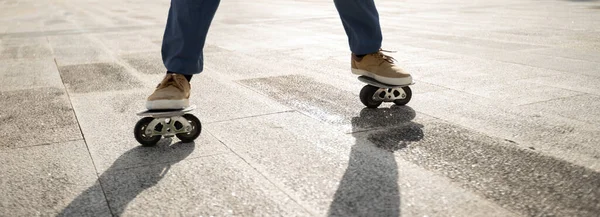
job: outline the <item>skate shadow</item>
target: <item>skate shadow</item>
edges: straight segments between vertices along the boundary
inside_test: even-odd
[[[138,146],[124,153],[104,172],[99,177],[95,184],[82,193],[76,198],[64,209],[56,216],[105,216],[104,213],[109,216],[121,216],[129,203],[145,190],[157,184],[168,172],[171,166],[181,161],[191,154],[195,148],[195,143],[177,143],[171,144],[172,139],[162,139],[155,147],[146,147]],[[106,211],[107,200],[110,208],[110,214]]]
[[[395,159],[394,152],[406,147],[407,143],[421,140],[423,136],[422,125],[411,121],[415,116],[415,111],[407,106],[395,106],[388,108],[370,109],[366,108],[361,111],[359,116],[352,118],[353,135],[356,140],[351,149],[348,166],[340,182],[327,216],[400,216],[400,193],[398,185],[398,169]],[[375,130],[365,130],[365,129],[378,128]]]

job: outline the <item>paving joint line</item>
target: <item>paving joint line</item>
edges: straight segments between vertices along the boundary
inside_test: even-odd
[[[53,58],[53,59],[62,84],[65,92],[69,101],[69,104],[72,109],[72,112],[74,116],[83,141],[86,147],[89,156],[95,171],[96,179],[97,180],[99,184],[105,199],[107,207],[109,210],[112,216],[116,216],[111,208],[106,192],[98,175],[98,168],[91,153],[89,146],[85,138],[85,136],[82,130],[80,122],[78,118],[77,113],[73,105],[70,94],[65,84],[64,79],[61,73],[60,72],[56,57]],[[50,47],[51,51],[53,56],[54,56],[54,50],[51,45]],[[49,45],[50,43],[48,36],[45,36],[46,40]]]
[[[232,148],[228,146],[228,145],[215,135],[213,133],[207,132],[208,133],[216,139],[223,145],[227,148],[234,154],[247,164],[250,167],[261,176],[270,183],[282,193],[288,197],[289,199],[293,201],[304,210],[312,215],[316,215],[316,212],[308,207],[302,203],[300,203],[300,199],[293,196],[285,190],[283,186],[281,186],[274,181],[272,180],[260,170],[249,162],[246,158],[237,152]]]
[[[206,124],[210,124],[221,123],[230,121],[241,120],[251,118],[267,116],[279,114],[286,113],[298,112],[297,110],[289,109],[291,110],[287,110],[275,112],[260,114],[247,116],[235,118],[223,120],[214,121],[210,122],[205,122]]]
[[[49,146],[57,144],[73,142],[78,141],[85,141],[82,139],[70,139],[68,140],[61,141],[46,143],[41,143],[32,145],[17,147],[1,150],[0,149],[0,153],[5,152],[12,150],[24,149],[34,147]]]

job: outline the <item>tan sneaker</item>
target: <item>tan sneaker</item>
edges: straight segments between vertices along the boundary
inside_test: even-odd
[[[184,75],[178,74],[167,74],[162,81],[156,88],[153,94],[147,98],[146,106],[148,110],[180,109],[184,108],[189,107],[189,99],[191,86],[187,80]]]
[[[412,79],[411,75],[400,68],[394,64],[394,58],[386,55],[381,52],[384,51],[380,49],[377,53],[368,54],[361,58],[357,57],[353,54],[351,60],[352,73],[358,75],[362,75],[370,77],[378,81],[386,84],[395,85],[407,85],[412,83]]]

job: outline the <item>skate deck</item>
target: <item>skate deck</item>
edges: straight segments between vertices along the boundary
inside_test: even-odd
[[[362,75],[363,76],[359,76],[358,79],[359,80],[364,83],[366,83],[377,87],[384,88],[395,88],[409,86],[414,84],[414,82],[410,84],[406,85],[393,85],[382,83],[370,77]]]
[[[161,110],[147,110],[137,113],[138,116],[149,117],[164,117],[179,116],[189,112],[195,109],[197,105],[192,105],[188,107],[183,109]]]

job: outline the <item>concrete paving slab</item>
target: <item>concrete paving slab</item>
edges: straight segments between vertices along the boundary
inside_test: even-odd
[[[98,173],[102,173],[108,170],[133,168],[136,167],[165,163],[170,163],[173,159],[178,158],[183,148],[186,153],[187,159],[216,155],[230,152],[231,151],[216,139],[205,129],[203,133],[193,143],[181,143],[177,138],[163,138],[155,147],[143,147],[133,138],[132,133],[133,126],[127,131],[122,131],[130,134],[120,140],[107,141],[103,140],[86,140],[88,145],[90,154],[94,160]],[[118,165],[113,162],[119,161]],[[132,152],[133,148],[137,151]]]
[[[265,23],[271,25],[283,27],[294,30],[304,30],[305,34],[309,34],[323,36],[323,39],[331,37],[339,37],[344,38],[344,35],[332,34],[323,34],[326,33],[343,33],[344,31],[342,23],[336,11],[329,10],[332,5],[328,2],[322,5],[315,7],[317,5],[313,3],[306,6],[312,10],[321,10],[321,12],[326,12],[326,14],[322,14],[322,16],[313,15],[309,16],[296,17],[288,19],[285,19],[281,17],[274,17],[268,20],[264,20],[257,23]],[[346,39],[341,41],[332,41],[326,44],[318,44],[322,46],[340,43],[347,43]],[[329,8],[322,7],[329,4]],[[311,47],[305,47],[309,49]]]
[[[391,116],[371,114],[382,112],[382,110],[363,110],[362,115],[353,118],[353,124],[363,125],[365,121],[375,125],[382,119],[372,119],[372,117],[383,117],[390,122],[397,121],[388,127],[390,133],[381,133],[371,137],[369,133],[343,134],[330,131],[330,125],[295,112],[242,119],[210,124],[211,131],[234,151],[290,195],[298,197],[307,206],[316,208],[318,215],[343,216],[376,213],[393,216],[417,213],[424,215],[444,213],[448,215],[465,215],[464,210],[472,210],[476,213],[480,210],[486,210],[486,215],[511,216],[510,212],[487,202],[468,192],[449,184],[447,179],[421,169],[397,157],[393,153],[397,150],[388,144],[382,144],[389,140],[393,140],[404,145],[411,144],[423,138],[422,124],[427,119],[404,120]],[[253,136],[245,136],[242,129],[253,126],[266,126],[261,131],[252,132]],[[448,199],[440,204],[440,197]],[[425,195],[437,195],[435,198]],[[396,110],[401,113],[405,111]]]
[[[197,105],[204,122],[208,123],[252,116],[277,113],[291,110],[290,108],[275,101],[263,95],[257,94],[252,90],[237,83],[231,82],[219,75],[209,73],[194,77],[195,81],[192,88],[190,99],[191,102]]]
[[[600,110],[594,108],[600,108],[600,96],[587,94],[573,96],[550,100],[542,102],[526,105],[522,107],[532,110],[545,112],[548,113],[552,113],[556,115],[589,123],[594,125],[600,123]]]
[[[82,140],[49,144],[40,146],[20,148],[0,151],[0,190],[0,194],[4,195],[0,199],[0,211],[3,215],[26,216],[109,216],[110,212],[102,190],[98,185],[97,176],[92,162],[87,151],[85,144]],[[88,186],[96,186],[89,189]]]
[[[406,149],[401,151],[401,156],[409,161],[447,177],[453,181],[502,206],[526,215],[578,215],[587,216],[600,211],[600,207],[593,201],[599,196],[600,191],[588,190],[597,189],[600,173],[564,161],[538,154],[534,151],[520,147],[512,142],[472,132],[466,129],[445,123],[430,122],[422,122],[425,134],[424,138],[408,145]],[[397,145],[398,137],[402,138],[404,135],[386,131],[378,133],[371,134],[371,141],[378,141],[382,142],[381,146]]]
[[[55,47],[53,48],[56,59],[57,64],[60,66],[76,65],[85,64],[100,63],[107,62],[111,62],[115,59],[111,55],[103,50],[103,48],[95,47],[91,47],[84,46],[82,47]]]
[[[302,75],[286,75],[253,79],[241,80],[240,82],[265,94],[282,104],[304,113],[314,118],[325,122],[337,127],[341,130],[347,132],[357,131],[387,126],[394,123],[382,122],[369,122],[372,124],[360,124],[356,127],[351,126],[351,121],[352,117],[356,116],[364,106],[360,101],[358,94],[360,90],[365,84],[358,82],[361,85],[352,92],[340,89],[336,86],[323,83],[312,78]],[[390,113],[386,115],[399,115],[399,118],[405,119],[414,116],[414,111],[409,108],[398,108],[408,112],[406,113]],[[381,107],[390,107],[389,103]],[[424,85],[425,93],[428,85]],[[431,85],[429,87],[434,88],[436,87]]]
[[[158,41],[152,46],[154,47],[152,51],[141,52],[125,53],[120,54],[119,57],[131,67],[143,74],[164,74],[167,70],[163,63],[161,52],[160,52],[162,41]],[[236,55],[236,57],[241,57],[234,53],[213,45],[207,44],[204,49],[205,61],[205,70],[212,74],[214,70],[221,69],[220,65],[212,63],[215,62],[221,63],[223,59],[229,60],[229,55]],[[231,73],[227,67],[227,70],[223,70],[224,74],[232,74],[237,72],[241,74],[246,74],[246,70],[241,69]],[[238,65],[238,67],[244,66],[248,69],[250,65]],[[219,54],[226,51],[228,55]],[[218,66],[214,68],[210,66]]]
[[[457,187],[457,184],[445,177],[426,170],[414,164],[397,156],[398,171],[400,194],[401,216],[460,216],[464,215],[473,216],[523,216],[518,213],[497,205],[481,196],[477,195],[462,188]]]
[[[276,19],[279,20],[287,20],[310,17],[319,17],[336,15],[334,11],[328,10],[335,5],[329,2],[324,4],[316,4],[312,2],[301,2],[297,1],[283,2],[277,2],[277,3],[265,1],[266,2],[252,2],[254,3],[239,1],[233,5],[226,7],[221,7],[218,14],[214,19],[217,21],[229,24],[245,24],[260,23]],[[270,10],[264,13],[254,13],[254,11],[259,11],[265,8],[269,8]],[[297,10],[300,8],[307,9],[309,8],[313,10]],[[232,15],[239,19],[231,19]]]
[[[477,94],[477,92],[468,91],[478,88],[492,88],[499,85],[509,85],[513,84],[514,88],[522,80],[527,81],[527,79],[542,77],[554,76],[563,74],[563,72],[528,66],[511,63],[506,63],[497,61],[466,57],[466,58],[449,59],[435,62],[435,64],[420,64],[416,66],[412,65],[408,67],[417,79],[430,83],[444,87],[457,90],[466,91],[470,93]]]
[[[260,76],[238,76],[238,80],[242,82],[246,79],[272,77],[288,75],[294,74],[312,78],[319,82],[332,85],[340,89],[354,90],[361,87],[356,77],[348,76],[350,74],[348,58],[348,52],[337,49],[326,48],[321,46],[312,48],[308,49],[309,51],[299,51],[304,49],[299,49],[289,50],[285,49],[277,51],[277,56],[271,55],[270,52],[255,52],[241,53],[242,58],[250,57],[251,60],[257,60],[266,63],[270,63],[265,67],[264,73],[271,71],[268,75]],[[322,52],[305,55],[301,53],[310,53],[311,49],[323,49]],[[338,58],[344,58],[340,61]]]
[[[106,62],[108,63],[96,63],[61,66],[58,68],[64,83],[69,92],[78,93],[82,93],[117,90],[125,90],[135,88],[142,87],[142,83],[140,82],[134,77],[129,74],[126,68],[116,63]]]
[[[51,58],[38,59],[0,60],[0,65],[4,66],[0,68],[0,76],[2,76],[2,80],[0,80],[0,91],[6,91],[19,90],[42,87],[49,87],[64,88],[54,60]]]
[[[76,112],[78,112],[78,120],[90,148],[90,152],[97,164],[100,172],[121,153],[128,149],[139,145],[133,136],[133,128],[135,123],[142,118],[134,114],[145,109],[145,100],[147,96],[154,89],[150,87],[144,90],[125,92],[82,94],[72,96],[72,102]],[[211,122],[285,111],[289,109],[260,96],[252,95],[230,84],[226,84],[209,78],[202,78],[196,83],[200,86],[192,94],[191,102],[200,108],[192,112],[204,124]],[[228,151],[205,131],[196,142],[196,147],[201,147],[191,156],[203,156],[216,154]],[[219,104],[214,103],[215,100],[229,97],[233,95],[239,97],[227,102],[231,105],[228,105],[219,100]],[[177,139],[165,140],[160,143],[164,145],[180,141]],[[204,95],[205,91],[212,91],[212,98]],[[169,153],[170,148],[160,146],[164,151]],[[155,158],[155,155],[148,155],[147,158]],[[221,110],[226,106],[229,110]],[[131,162],[131,165],[136,165],[136,162]],[[261,103],[262,106],[253,107]]]
[[[360,101],[356,93],[349,92],[340,90],[333,86],[320,83],[309,77],[301,75],[287,75],[285,76],[270,77],[244,80],[240,82],[268,95],[280,103],[293,108],[304,112],[308,115],[315,118],[334,125],[343,125],[347,129],[351,129],[348,125],[352,116],[357,113],[356,109],[361,107]]]
[[[272,64],[268,61],[261,59],[237,54],[234,52],[217,52],[215,53],[210,53],[205,55],[206,62],[205,66],[207,73],[216,72],[222,75],[223,78],[234,80],[267,76],[275,74],[288,74],[292,72],[295,67],[283,64]]]
[[[145,100],[152,91],[154,87],[148,86],[149,88],[126,92],[110,92],[90,93],[74,95],[71,99],[83,132],[88,141],[111,142],[122,140],[125,138],[132,139],[132,130],[136,122],[141,118],[135,114],[145,109]],[[249,91],[243,91],[237,84],[225,83],[207,77],[199,78],[193,87],[190,102],[198,107],[193,113],[199,118],[202,123],[206,123],[280,112],[289,110],[289,108],[278,104],[262,96],[254,95]],[[211,97],[205,95],[204,93],[211,93]],[[219,99],[231,99],[226,102]],[[121,123],[132,123],[127,125]]]
[[[0,127],[0,135],[3,139],[0,142],[0,150],[4,150],[8,149],[75,140],[82,138],[73,110],[70,105],[68,97],[63,89],[47,87],[43,88],[8,91],[0,91],[0,119],[3,124]]]
[[[72,29],[78,29],[79,27],[78,25],[71,20],[64,16],[63,14],[59,13],[55,13],[55,15],[51,18],[46,19],[48,20],[43,21],[43,26],[42,28],[44,32],[48,32],[65,30]]]
[[[420,112],[488,135],[513,141],[523,148],[532,148],[550,156],[589,168],[595,171],[600,171],[600,153],[595,144],[600,141],[592,135],[599,130],[597,126],[586,124],[581,122],[548,115],[543,115],[538,112],[525,110],[504,105],[493,101],[456,91],[442,91],[438,92],[418,94],[413,97],[412,108]]]
[[[598,69],[600,68],[600,62],[593,62],[582,60],[577,60],[559,57],[548,56],[532,54],[527,54],[519,53],[518,55],[515,53],[508,53],[505,55],[499,55],[497,59],[504,61],[511,62],[533,66],[543,68],[571,73],[576,74],[586,75],[596,77],[600,77],[600,73]]]
[[[286,27],[264,23],[256,23],[252,24],[219,26],[220,25],[211,26],[211,32],[207,38],[208,43],[214,44],[229,50],[235,50],[241,52],[248,52],[269,50],[273,48],[282,49],[292,49],[300,46],[307,47],[319,44],[319,41],[331,35],[331,33],[325,32],[316,33],[305,31],[301,29]],[[269,31],[259,31],[262,29],[269,29]],[[244,34],[244,38],[239,36]],[[288,37],[292,35],[295,37]]]
[[[457,28],[446,28],[444,33],[449,35],[467,37],[475,39],[484,39],[496,41],[521,43],[544,47],[551,45],[558,45],[557,42],[561,41],[564,43],[573,43],[577,41],[566,40],[555,35],[540,35],[535,31],[530,31],[527,33],[519,33],[520,29],[515,29],[510,27],[497,30],[492,30],[485,28],[481,28],[465,30]],[[402,24],[403,28],[408,31],[423,34],[438,34],[440,33],[433,28],[424,28],[422,26]],[[437,22],[426,22],[426,24],[438,25]],[[484,14],[488,14],[488,12],[481,12]]]
[[[436,49],[425,46],[418,46],[419,44],[437,46],[452,47],[452,45],[444,42],[424,40],[393,35],[389,38],[391,46],[400,48],[398,52],[390,54],[401,61],[399,64],[405,68],[417,78],[421,79],[431,77],[446,77],[446,79],[450,79],[460,76],[467,77],[480,74],[483,76],[481,80],[486,81],[492,79],[499,83],[504,82],[510,83],[514,80],[521,79],[544,76],[550,76],[562,74],[563,72],[519,64],[504,62],[485,57],[484,53],[493,52],[497,52],[489,49],[477,48],[472,48],[464,49],[462,53],[448,52],[444,49]],[[475,54],[481,52],[479,56],[464,55],[472,52]],[[443,84],[446,86],[456,82],[450,81]],[[412,68],[419,67],[416,69]]]
[[[23,21],[13,22],[8,24],[8,29],[7,27],[6,33],[10,34],[15,33],[21,33],[38,32],[42,31],[42,23],[37,21],[27,21],[21,20]]]
[[[135,141],[133,137],[133,128],[135,124],[141,118],[135,114],[144,110],[144,102],[146,95],[140,90],[131,92],[108,92],[77,94],[71,97],[72,104],[75,111],[78,115],[78,120],[86,140],[100,145],[98,148],[102,148],[103,144],[120,141],[122,142],[129,141]]]
[[[94,3],[92,3],[98,7],[88,7],[82,6],[78,8],[83,11],[91,17],[97,17],[100,19],[90,20],[92,22],[109,26],[123,26],[139,24],[133,20],[126,15],[124,16],[114,12],[110,8],[102,7],[101,8],[102,4]]]
[[[552,56],[579,60],[583,60],[593,62],[600,62],[600,55],[598,50],[592,49],[574,49],[564,48],[559,48],[536,49],[526,52],[542,55]]]
[[[291,85],[292,84],[296,83],[300,86],[308,87],[309,86],[314,87],[317,85],[308,85],[305,83],[299,81],[300,79],[289,79],[289,81],[293,80],[295,82],[284,82],[282,78],[278,79],[270,78],[268,81],[256,86],[262,85],[263,91],[264,91],[270,94],[274,97],[280,100],[284,99],[293,107],[300,110],[300,111],[307,112],[311,115],[318,112],[315,111],[323,112],[323,108],[325,111],[332,110],[334,106],[329,106],[325,103],[311,102],[311,99],[306,99],[302,97],[297,97],[303,95],[299,92],[296,92],[290,95],[280,94],[285,92],[280,89],[282,85],[277,84],[279,83],[283,83],[287,84],[286,90],[289,90]],[[364,129],[362,124],[357,123],[353,123],[353,130],[358,129]],[[321,117],[316,118],[332,124],[338,124],[340,123],[333,122],[321,116]],[[351,117],[351,114],[346,113],[342,112],[338,112],[340,117],[347,117],[345,118]],[[401,133],[397,132],[387,132],[381,135],[402,135]],[[338,103],[341,101],[347,102],[351,100],[348,99],[343,99],[339,97],[341,95],[335,95],[337,96]],[[546,207],[542,206],[536,208],[534,212],[538,212],[546,209]],[[377,120],[370,123],[374,123],[381,124],[386,123],[385,121]],[[250,144],[254,144],[257,142],[251,141],[247,141],[245,143]],[[515,209],[521,209],[520,211],[527,211],[520,207],[515,207]],[[348,108],[352,106],[337,106],[343,108]],[[514,199],[508,199],[504,202],[514,201]],[[313,105],[308,108],[304,104],[309,104]],[[592,198],[597,197],[593,194],[588,196]],[[308,92],[310,94],[306,94],[313,96],[317,94]],[[511,206],[517,206],[522,203],[516,203]],[[371,118],[366,118],[369,120],[374,120],[375,116]],[[532,127],[532,129],[539,129],[542,127]],[[533,186],[538,185],[534,182],[530,184]],[[438,100],[430,100],[433,102],[441,102]],[[252,157],[255,158],[263,158],[266,156],[261,156],[259,157]],[[570,192],[567,188],[563,193]],[[458,142],[463,140],[461,139],[454,139]],[[395,117],[403,120],[402,116]],[[594,179],[588,180],[591,182],[597,178],[592,178]],[[448,141],[448,139],[442,139],[442,141]],[[579,208],[573,208],[576,210],[582,210]],[[593,173],[591,170],[586,173]],[[497,114],[499,113],[493,112],[491,114]],[[490,156],[495,156],[495,154],[490,154]],[[506,154],[505,156],[513,155],[511,154]],[[565,169],[565,171],[570,171],[570,169]],[[572,209],[567,207],[566,207],[563,209]],[[310,154],[305,154],[302,156],[306,156]],[[293,96],[297,96],[295,100]],[[387,115],[383,115],[384,117],[388,117]],[[581,209],[585,210],[588,208],[583,208]],[[223,139],[224,141],[228,141],[224,138]],[[334,92],[329,90],[327,92]],[[528,147],[521,147],[526,149]],[[259,125],[265,125],[263,124],[256,124]],[[324,107],[328,107],[325,110]],[[392,123],[396,123],[397,120]],[[412,133],[406,133],[409,135]],[[284,136],[287,138],[290,136]],[[589,142],[588,145],[592,145]],[[522,158],[528,158],[527,156]],[[550,160],[550,161],[554,162],[554,160]],[[310,134],[315,134],[314,132]],[[587,133],[583,135],[588,135]],[[245,149],[244,147],[240,149]],[[293,152],[298,152],[294,150]],[[541,164],[546,164],[545,162]],[[561,203],[560,201],[556,203]],[[266,91],[263,89],[267,89]],[[466,96],[460,97],[462,98]],[[472,125],[469,127],[473,127]],[[561,133],[557,131],[557,133]],[[489,144],[495,146],[495,145]],[[380,117],[382,116],[377,116]],[[277,137],[280,138],[282,137]],[[481,142],[483,141],[478,141]],[[588,166],[590,165],[585,165]],[[296,170],[298,169],[293,169]],[[534,195],[536,194],[531,194]],[[530,204],[532,203],[527,203]]]
[[[146,51],[153,51],[160,55],[160,51],[161,47],[153,43],[151,39],[139,34],[136,32],[124,32],[126,33],[116,32],[118,33],[95,34],[91,36],[97,38],[100,42],[106,46],[106,49],[110,50],[113,54],[132,53]]]
[[[111,167],[99,177],[114,215],[121,216],[146,216],[150,215],[165,216],[181,215],[206,216],[222,215],[227,216],[270,216],[274,215],[293,216],[304,216],[313,215],[283,193],[275,186],[266,180],[252,167],[235,155],[229,154],[190,159],[185,159],[187,153],[186,148],[181,148],[177,158],[171,158],[172,162],[165,164],[158,164],[121,170]],[[122,156],[135,155],[143,148],[135,148]],[[113,165],[122,164],[119,158]]]
[[[271,85],[280,84],[276,82],[272,84],[268,81],[272,77],[284,77],[287,71],[289,76],[299,75],[298,79],[302,78],[310,80],[309,83],[317,88],[308,88],[299,86],[299,90],[295,88],[287,90],[292,98],[296,94],[292,91],[299,91],[302,93],[309,91],[319,95],[336,93],[341,91],[358,94],[360,90],[365,84],[359,81],[351,73],[349,69],[348,52],[344,51],[339,51],[325,52],[317,54],[311,54],[309,58],[293,51],[281,51],[281,56],[272,56],[265,52],[252,52],[245,55],[264,62],[270,62],[277,70],[268,76],[251,79],[247,78],[237,81],[259,91],[264,91],[262,88],[252,86]],[[413,92],[431,92],[443,90],[447,88],[419,80],[419,77],[423,74],[441,72],[431,70],[433,64],[440,60],[433,60],[436,58],[449,59],[448,56],[440,56],[434,53],[435,58],[424,57],[428,55],[422,50],[411,49],[407,51],[392,54],[402,60],[402,66],[406,68],[414,75],[417,85],[413,86]],[[280,93],[268,93],[268,95],[279,94],[289,94],[284,91]],[[294,68],[290,71],[282,70],[280,74],[278,69],[287,69]],[[221,79],[228,79],[232,76],[224,75]],[[280,87],[282,90],[287,88],[287,83]],[[331,87],[335,87],[335,92],[329,92]],[[221,74],[219,71],[206,73],[212,75],[212,73]],[[295,73],[293,75],[289,75],[289,72]],[[335,55],[337,56],[326,57],[329,55]],[[299,84],[293,84],[290,86],[296,86]],[[324,84],[326,87],[319,87]],[[295,83],[294,80],[289,83]]]
[[[29,58],[45,58],[52,55],[51,49],[47,42],[42,44],[32,45],[27,45],[5,46],[7,45],[0,46],[0,59],[14,59]]]
[[[281,51],[281,56],[271,56],[266,53],[255,52],[246,54],[262,61],[271,63],[277,68],[276,71],[287,72],[289,67],[294,69],[288,71],[294,73],[294,74],[312,78],[320,83],[331,85],[339,89],[354,92],[358,94],[364,83],[358,81],[355,76],[351,73],[350,69],[349,52],[338,48],[346,46],[341,44],[336,50],[329,48],[309,48],[297,49],[304,51],[300,52],[296,50],[288,51]],[[398,64],[406,70],[413,74],[414,78],[418,85],[413,87],[418,89],[419,92],[431,92],[445,89],[444,87],[433,85],[423,81],[419,79],[428,74],[437,74],[442,73],[440,69],[433,70],[433,65],[439,65],[434,63],[438,63],[439,59],[435,60],[438,57],[432,58],[421,50],[412,49],[407,47],[401,47],[401,51],[391,54],[395,58],[400,60]],[[331,52],[322,52],[303,55],[302,52],[310,52],[311,49],[318,50],[318,49],[329,50]],[[269,77],[273,77],[277,73],[270,73]],[[447,67],[442,64],[438,64],[443,68]],[[448,58],[449,57],[439,57],[441,59]]]
[[[516,105],[523,105],[563,98],[570,98],[584,93],[554,87],[526,82],[518,80],[508,84],[503,83],[501,84],[493,84],[485,86],[476,86],[468,88],[464,91],[472,94],[495,100],[500,103],[504,103]]]
[[[62,35],[48,36],[48,39],[52,48],[58,65],[60,66],[95,63],[109,62],[113,62],[114,58],[111,54],[101,43],[90,37],[82,34]]]
[[[564,58],[547,56],[511,51],[505,51],[498,49],[485,48],[440,41],[430,40],[426,40],[418,38],[411,38],[403,40],[403,43],[412,46],[437,50],[453,53],[460,55],[481,58],[519,64],[553,70],[573,73],[598,77],[597,68],[599,68],[599,63],[580,60],[576,60]],[[405,36],[392,36],[394,41]]]
[[[412,37],[423,39],[427,39],[444,42],[469,46],[473,46],[487,48],[498,49],[508,51],[516,51],[530,49],[535,49],[544,48],[544,47],[527,43],[509,42],[500,41],[485,39],[474,38],[456,35],[452,35],[436,33],[417,32],[407,31],[401,31],[402,35]]]
[[[587,197],[593,201],[600,192],[588,191],[588,189],[595,189],[600,173],[556,159],[537,154],[533,151],[521,148],[513,143],[497,138],[490,137],[447,123],[436,121],[420,121],[423,127],[420,134],[411,129],[385,129],[380,131],[368,132],[355,138],[373,142],[376,146],[386,148],[391,151],[398,151],[400,157],[435,173],[446,177],[461,186],[466,187],[485,198],[493,201],[506,208],[528,215],[543,213],[547,215],[589,215],[596,212],[600,208],[593,202],[587,203],[587,199],[571,204],[572,199],[565,199],[573,194],[576,198]],[[423,135],[418,139],[413,139],[415,135]],[[523,169],[518,165],[529,165]],[[538,198],[544,198],[542,203]],[[578,179],[572,183],[572,179]]]
[[[393,152],[407,148],[409,152],[401,154],[402,158],[435,171],[440,175],[468,186],[485,197],[523,213],[535,213],[587,215],[595,212],[599,208],[592,203],[570,203],[563,197],[577,191],[583,197],[596,198],[599,192],[586,192],[595,187],[581,185],[596,185],[599,173],[588,170],[578,166],[527,151],[507,141],[497,138],[491,138],[448,124],[422,119],[415,126],[399,120],[395,127],[378,131],[355,134],[357,147],[363,142],[373,143],[374,147]],[[318,165],[339,165],[334,162],[316,163],[320,161],[334,161],[333,155],[347,151],[345,147],[353,142],[332,138],[325,140],[319,137],[337,137],[341,135],[321,132],[322,126],[312,121],[291,120],[296,115],[280,114],[267,117],[256,117],[263,120],[237,120],[233,122],[212,124],[221,128],[217,136],[235,151],[245,153],[250,160],[266,170],[269,175],[277,177],[284,176],[285,185],[298,185],[309,182],[308,177],[294,177],[289,171],[305,174],[309,172],[297,167],[281,171],[281,165],[292,166],[297,163],[288,162],[284,159],[303,159],[309,163],[297,162],[304,165],[310,164],[312,172],[320,169]],[[385,186],[386,180],[375,181],[379,176],[368,170],[366,165],[372,165],[379,171],[392,171],[397,170],[384,163],[386,158],[383,154],[374,156],[360,156],[364,149],[355,154],[350,154],[350,165],[340,184],[341,192],[332,203],[333,212],[338,209],[354,212],[359,210],[345,208],[351,204],[372,212],[379,210],[376,198],[366,199],[366,195],[358,197],[351,194],[360,193],[369,183],[384,183],[372,189],[361,192],[394,192],[395,187]],[[255,126],[270,126],[267,131],[251,137],[229,133],[225,129],[233,130],[246,127],[242,122]],[[326,153],[305,153],[308,149],[295,146],[312,146]],[[356,120],[364,119],[375,123],[375,115],[361,114]],[[565,186],[561,185],[574,177],[583,177],[576,184]],[[522,164],[530,165],[528,169],[512,171],[506,167],[518,166]],[[520,163],[504,163],[504,156],[510,156],[511,161],[531,161]],[[304,123],[310,126],[287,126],[283,123]],[[471,177],[475,166],[483,175],[478,173],[477,178]],[[273,156],[262,153],[279,152],[286,156]],[[526,191],[517,189],[510,183],[518,183],[519,188],[529,189]],[[350,187],[343,184],[346,179],[353,183]],[[301,135],[320,135],[311,139]],[[355,205],[363,201],[375,204]],[[536,202],[538,197],[547,198],[542,202]],[[317,195],[309,189],[306,195]],[[320,181],[320,186],[328,186],[325,181]],[[548,177],[547,174],[556,174],[560,177]],[[548,187],[540,186],[540,182],[552,186]],[[392,116],[379,115],[390,119],[395,120]],[[385,199],[393,204],[396,199]],[[321,173],[335,173],[335,171],[322,171]],[[445,159],[453,156],[457,157],[453,160]],[[377,159],[377,162],[369,162],[369,159]],[[395,210],[388,207],[387,212]],[[270,141],[278,141],[276,145]],[[583,212],[570,213],[578,210]],[[327,190],[317,190],[323,193]],[[327,170],[335,169],[330,166]],[[316,200],[311,197],[308,201]],[[524,177],[530,178],[527,182]],[[286,150],[276,151],[281,148]],[[582,174],[574,175],[573,172]],[[421,132],[420,126],[424,126]]]
[[[157,25],[153,25],[147,26],[143,25],[144,27],[135,32],[140,35],[142,37],[158,45],[162,44],[162,40],[164,36],[164,27],[166,23],[166,20],[164,20],[165,23],[162,23]]]
[[[124,54],[119,57],[136,70],[144,74],[163,74],[166,72],[166,68],[163,63],[160,52],[140,52],[138,53]]]
[[[600,95],[600,86],[596,84],[600,83],[600,78],[591,76],[579,75],[575,76],[570,73],[563,73],[553,76],[536,77],[523,80],[529,82],[538,84],[542,84],[548,86],[556,87],[564,89],[588,93],[596,95]]]

